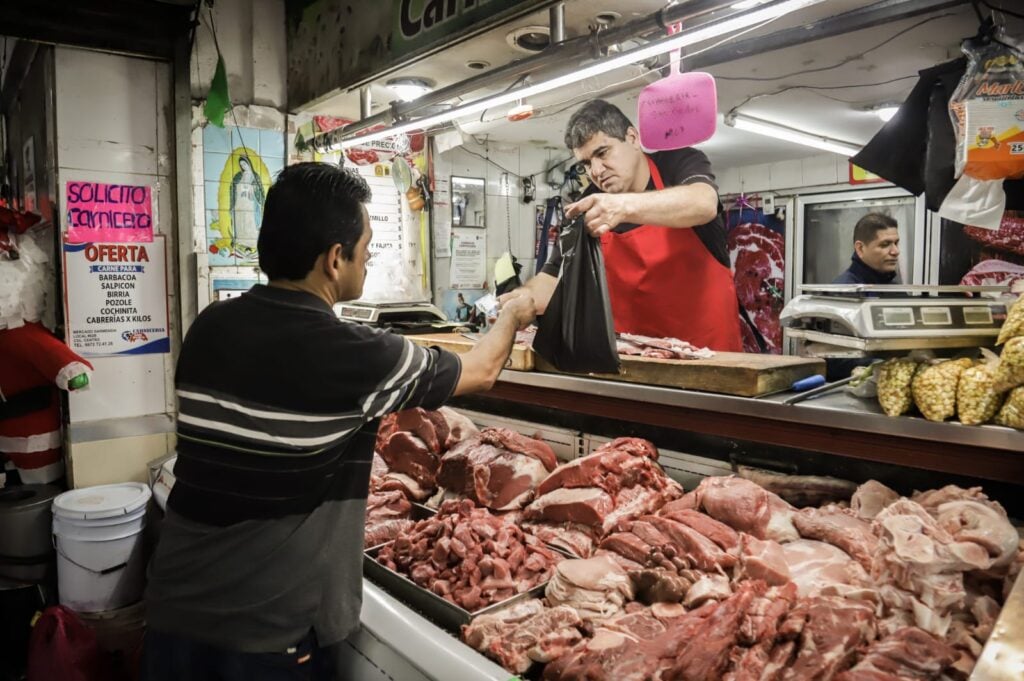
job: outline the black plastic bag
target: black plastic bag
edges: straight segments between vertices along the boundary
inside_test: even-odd
[[[600,241],[587,235],[582,215],[571,222],[565,223],[559,237],[562,256],[561,274],[545,313],[538,321],[538,329],[533,345],[535,351],[559,370],[576,373],[618,373],[619,367],[613,321]]]

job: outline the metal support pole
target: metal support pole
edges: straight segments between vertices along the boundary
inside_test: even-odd
[[[361,88],[359,92],[360,102],[360,120],[367,120],[372,114],[372,97],[369,84]]]
[[[565,22],[565,7],[563,2],[560,2],[549,8],[549,36],[551,45],[555,45],[564,42],[566,37]]]

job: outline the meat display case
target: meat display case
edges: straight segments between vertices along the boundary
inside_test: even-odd
[[[828,474],[861,482],[873,477],[900,490],[927,489],[954,482],[963,486],[980,483],[991,497],[1001,502],[1013,518],[1024,519],[1024,432],[996,426],[969,427],[956,423],[934,423],[918,418],[885,416],[874,402],[836,393],[796,405],[783,405],[784,395],[754,399],[550,374],[505,371],[489,394],[455,400],[452,405],[481,425],[506,427],[543,437],[563,460],[585,455],[613,436],[634,435],[650,438],[661,450],[660,464],[689,490],[704,476],[730,474],[735,463],[750,464],[794,474]],[[420,681],[462,679],[505,681],[517,678],[370,581],[365,579],[361,630],[342,645],[338,655],[343,678]],[[1024,579],[1018,579],[970,681],[1006,681],[1024,679]]]

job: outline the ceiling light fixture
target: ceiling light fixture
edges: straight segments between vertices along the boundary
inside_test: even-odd
[[[888,122],[895,116],[899,109],[899,105],[883,105],[878,107],[877,107],[872,110],[875,115],[884,122]]]
[[[822,0],[783,0],[763,8],[737,15],[711,25],[684,32],[628,51],[550,80],[513,90],[456,107],[445,113],[406,122],[387,128],[343,139],[330,145],[334,148],[346,148],[416,130],[424,130],[436,125],[473,115],[491,108],[560,88],[626,66],[632,65],[663,54],[738,31],[826,1]]]
[[[790,142],[831,152],[847,157],[853,156],[860,151],[860,146],[823,136],[805,132],[776,123],[746,116],[741,114],[730,113],[725,118],[725,123],[734,128]]]
[[[750,9],[759,5],[767,0],[741,0],[731,5],[731,9],[744,10]]]
[[[423,95],[432,90],[431,84],[423,78],[396,78],[387,81],[386,86],[400,99],[405,102],[411,102]]]

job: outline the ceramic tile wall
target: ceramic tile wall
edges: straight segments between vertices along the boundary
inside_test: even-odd
[[[257,262],[256,241],[266,194],[274,178],[285,165],[285,133],[280,130],[267,130],[250,127],[232,127],[218,128],[208,124],[202,132],[202,184],[196,187],[204,210],[205,240],[208,262],[211,267],[226,266],[251,266]]]
[[[468,139],[464,145],[434,156],[434,177],[446,179],[453,175],[485,179],[488,279],[493,282],[494,263],[508,249],[523,266],[521,276],[524,281],[533,276],[535,267],[536,209],[555,193],[545,182],[545,171],[551,166],[567,157],[562,149],[529,145],[512,145],[505,143],[478,144]],[[440,301],[444,291],[449,290],[450,258],[433,258],[433,285],[435,301]],[[533,176],[536,197],[527,205],[522,202],[521,176]]]
[[[814,188],[835,188],[848,186],[849,171],[847,159],[836,154],[827,153],[809,156],[803,159],[784,161],[774,163],[722,168],[715,168],[716,176],[721,194],[727,194],[795,190]]]

